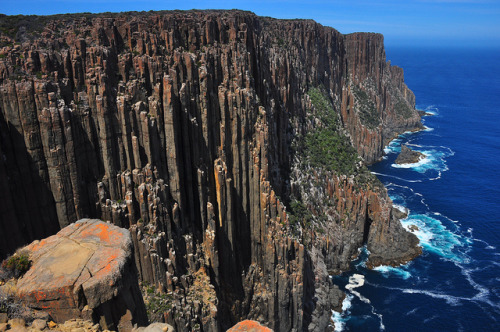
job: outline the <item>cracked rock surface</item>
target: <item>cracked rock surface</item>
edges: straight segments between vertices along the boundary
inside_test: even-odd
[[[138,287],[137,276],[133,267],[133,248],[130,233],[125,229],[94,219],[83,219],[65,228],[55,235],[40,241],[36,241],[27,246],[32,264],[30,269],[17,283],[17,294],[20,299],[24,300],[32,307],[45,310],[59,323],[75,317],[84,317],[100,323],[103,328],[115,329],[119,328],[127,330],[126,326],[132,329],[132,317],[137,324],[147,322],[143,301]]]

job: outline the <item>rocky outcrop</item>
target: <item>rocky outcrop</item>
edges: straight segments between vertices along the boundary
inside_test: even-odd
[[[147,318],[144,303],[139,289],[137,276],[133,262],[133,254],[131,236],[127,230],[96,220],[84,219],[70,225],[51,237],[33,243],[22,249],[29,254],[32,266],[17,283],[17,297],[31,308],[47,311],[54,320],[61,323],[73,318],[80,317],[86,318],[100,324],[103,329],[126,331],[132,330],[134,324],[147,325]]]
[[[420,161],[426,157],[423,153],[416,151],[413,150],[407,146],[403,144],[402,146],[401,144],[401,151],[395,161],[396,164],[411,164],[416,163]]]
[[[53,321],[48,321],[44,319],[37,319],[29,323],[19,318],[14,318],[7,321],[3,327],[1,322],[0,325],[0,331],[10,331],[14,332],[16,331],[31,332],[48,331],[71,332],[77,331],[86,332],[100,332],[104,330],[97,324],[96,324],[91,321],[78,318],[74,318],[60,324],[58,324]]]
[[[403,70],[385,61],[385,52],[383,42],[383,36],[379,34],[362,34],[357,33],[344,36],[347,52],[346,51],[348,74],[347,84],[343,91],[341,114],[345,126],[353,138],[353,143],[362,157],[370,164],[380,159],[383,155],[383,147],[398,134],[408,130],[421,129],[420,115],[415,111],[415,97],[413,93],[404,83]]]
[[[249,320],[245,320],[237,324],[228,330],[228,332],[272,332],[272,330],[263,326],[257,322]]]
[[[7,320],[3,323],[0,313],[0,331],[25,332],[38,332],[42,331],[67,332],[93,332],[110,331],[102,328],[98,323],[93,323],[92,321],[79,318],[73,318],[62,323],[58,324],[51,320],[43,319],[36,319],[30,322],[26,322],[23,318],[14,318]],[[154,323],[144,327],[139,327],[131,329],[134,332],[174,332],[173,327],[164,323]]]
[[[433,116],[433,113],[431,113],[421,110],[417,110],[418,114],[422,117],[427,116]]]
[[[344,271],[361,246],[367,245],[379,264],[402,262],[416,255],[414,240],[393,217],[390,199],[363,165],[382,157],[384,143],[399,132],[420,126],[419,117],[414,108],[414,96],[404,83],[402,70],[386,62],[382,35],[360,33],[347,36],[309,20],[275,20],[240,11],[167,12],[69,15],[46,17],[0,17],[0,26],[8,25],[0,37],[0,232],[9,235],[0,244],[0,257],[26,243],[55,233],[58,229],[84,217],[100,218],[131,230],[136,266],[141,280],[149,284],[163,301],[155,309],[177,330],[223,330],[246,318],[257,320],[277,331],[324,329],[329,323],[329,305],[340,298],[326,274]],[[344,147],[354,148],[364,160],[350,159],[341,169],[350,169],[349,174],[301,160],[294,147],[320,124],[336,132]],[[339,124],[323,123],[313,114],[320,106],[307,95],[314,87],[323,93],[328,110]],[[330,159],[344,159],[343,150],[328,155]],[[308,214],[293,214],[292,205]]]

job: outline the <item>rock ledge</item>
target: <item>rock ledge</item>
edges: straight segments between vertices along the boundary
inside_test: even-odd
[[[103,329],[128,331],[132,329],[134,322],[143,325],[147,323],[147,316],[139,288],[133,262],[133,247],[129,231],[98,220],[84,219],[68,226],[55,235],[35,242],[22,249],[28,251],[32,264],[31,269],[17,282],[17,296],[31,307],[49,312],[56,322],[63,322],[71,318],[82,317],[99,323]]]

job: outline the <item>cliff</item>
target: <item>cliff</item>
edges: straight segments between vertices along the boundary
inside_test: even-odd
[[[344,272],[363,244],[371,251],[369,264],[400,264],[420,254],[416,238],[404,230],[392,212],[392,204],[383,186],[364,166],[382,157],[384,144],[398,132],[421,127],[420,118],[414,107],[414,96],[404,83],[402,70],[386,62],[382,35],[358,33],[347,36],[309,20],[275,20],[240,11],[145,12],[141,13],[62,15],[42,17],[0,16],[0,155],[0,231],[4,236],[0,245],[0,257],[33,240],[56,233],[60,228],[84,217],[99,218],[130,229],[135,251],[135,261],[141,280],[150,284],[161,303],[152,309],[178,330],[214,331],[228,328],[243,319],[255,319],[278,331],[324,329],[329,323],[331,308],[339,303],[342,294],[331,283],[327,274]]]

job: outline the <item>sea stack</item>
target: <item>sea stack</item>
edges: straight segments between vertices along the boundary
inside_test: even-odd
[[[425,154],[421,153],[422,152],[415,151],[403,144],[402,146],[401,144],[401,151],[397,158],[396,157],[395,163],[399,165],[406,164],[413,164],[418,162],[424,159],[425,158]]]

